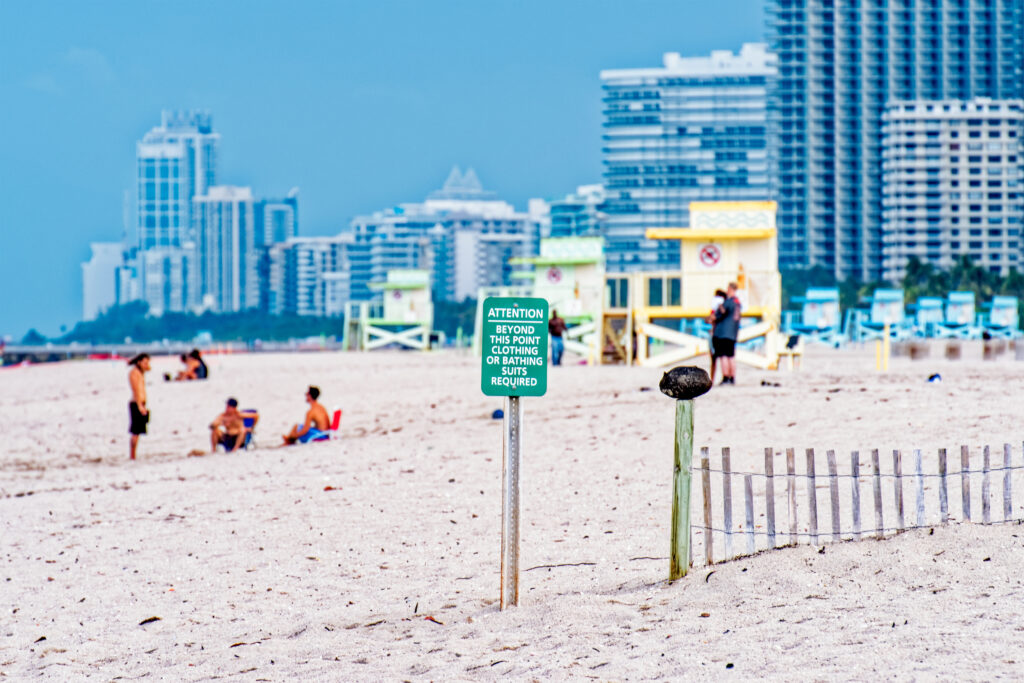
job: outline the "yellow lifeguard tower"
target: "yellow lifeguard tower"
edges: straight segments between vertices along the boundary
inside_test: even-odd
[[[370,283],[370,288],[381,292],[381,300],[372,302],[352,302],[347,309],[352,314],[352,323],[358,321],[353,336],[359,339],[359,349],[365,351],[380,349],[392,344],[409,349],[429,350],[433,319],[433,308],[430,289],[430,272],[425,270],[409,269],[388,270],[386,282]]]
[[[781,312],[781,279],[778,269],[777,242],[775,221],[776,203],[765,201],[731,201],[727,202],[691,202],[689,228],[648,229],[647,239],[679,240],[680,244],[680,270],[606,275],[606,294],[602,316],[602,327],[613,332],[605,335],[603,358],[611,348],[613,359],[624,356],[628,363],[634,358],[641,366],[668,366],[709,352],[709,337],[696,335],[695,330],[712,310],[715,290],[725,290],[729,282],[737,282],[743,317],[757,321],[741,326],[738,343],[764,338],[760,351],[737,349],[737,361],[760,368],[776,368],[782,340],[778,331]]]

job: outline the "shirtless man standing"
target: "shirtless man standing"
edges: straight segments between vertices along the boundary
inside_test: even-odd
[[[330,421],[327,411],[317,400],[320,394],[319,388],[315,386],[310,386],[306,395],[306,400],[310,407],[306,414],[303,425],[295,425],[287,435],[283,435],[284,445],[291,445],[297,442],[305,443],[326,435],[329,429]]]
[[[132,399],[129,405],[130,421],[130,459],[135,461],[138,438],[142,434],[146,434],[150,415],[148,409],[144,373],[150,370],[150,358],[148,354],[142,353],[129,360],[131,367],[129,374],[129,381],[132,393]]]
[[[246,436],[246,431],[243,418],[237,407],[238,403],[236,399],[228,398],[225,409],[210,425],[211,433],[211,453],[215,453],[218,445],[223,446],[227,452],[243,448]]]

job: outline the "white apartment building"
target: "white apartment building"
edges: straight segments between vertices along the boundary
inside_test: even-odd
[[[208,188],[207,193],[193,198],[193,213],[195,217],[195,233],[198,249],[197,287],[202,307],[217,312],[234,312],[258,307],[260,302],[259,289],[259,249],[264,243],[264,226],[256,223],[253,194],[249,187],[215,186]]]
[[[480,287],[512,284],[508,258],[531,256],[537,254],[541,225],[546,218],[539,211],[521,212],[483,188],[474,171],[470,168],[464,175],[456,166],[449,175],[443,187],[419,203],[404,203],[389,209],[354,218],[351,223],[352,244],[349,248],[352,299],[369,300],[375,295],[368,285],[372,282],[384,282],[389,270],[402,268],[431,270],[432,275],[432,295],[435,301],[460,301],[467,297],[475,298]]]
[[[602,163],[606,197],[601,228],[606,244],[606,263],[610,271],[645,270],[678,267],[679,246],[670,241],[646,240],[646,229],[689,227],[689,202],[700,200],[766,200],[771,198],[768,149],[769,135],[768,95],[771,82],[777,73],[777,58],[762,44],[744,44],[738,53],[714,50],[709,56],[684,57],[677,53],[665,53],[662,66],[604,70],[600,73],[603,95]],[[552,231],[557,226],[552,214]]]
[[[959,256],[968,255],[974,263],[1004,275],[1012,268],[1021,269],[1024,221],[1024,196],[1022,187],[1024,114],[1024,100],[996,100],[980,98],[969,100],[914,101],[890,104],[882,118],[883,196],[883,278],[892,282],[902,278],[910,256],[940,268],[949,268]]]
[[[118,303],[117,272],[122,266],[124,258],[124,247],[121,242],[114,243],[90,243],[91,257],[89,261],[81,264],[82,270],[82,299],[83,305],[82,320],[87,321],[95,319],[108,308]]]
[[[265,285],[264,304],[268,312],[275,315],[290,314],[317,316],[337,316],[343,313],[345,303],[350,299],[348,249],[352,243],[352,235],[341,235],[334,237],[294,237],[282,243],[275,243],[265,249]]]

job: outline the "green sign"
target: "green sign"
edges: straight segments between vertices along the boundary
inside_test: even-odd
[[[490,396],[541,396],[546,393],[548,338],[548,302],[542,298],[518,297],[490,297],[483,303],[482,342],[482,368],[481,383],[483,394]]]

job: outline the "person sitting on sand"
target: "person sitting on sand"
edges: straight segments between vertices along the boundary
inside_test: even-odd
[[[238,403],[236,399],[228,398],[225,409],[210,425],[211,433],[211,453],[215,453],[218,445],[223,446],[227,452],[243,448],[245,444],[246,430],[242,414],[237,410]]]
[[[209,370],[198,349],[193,348],[188,355],[192,362],[194,369],[194,379],[203,380],[208,379],[209,375]]]
[[[188,354],[181,354],[179,358],[185,367],[173,377],[168,373],[164,374],[165,381],[188,381],[197,379],[196,371],[198,367],[198,362]]]
[[[304,423],[295,425],[288,434],[282,436],[284,445],[291,445],[297,442],[306,443],[327,436],[330,422],[327,411],[317,400],[320,394],[319,388],[315,386],[310,386],[306,394],[306,400],[310,407],[306,414]]]

